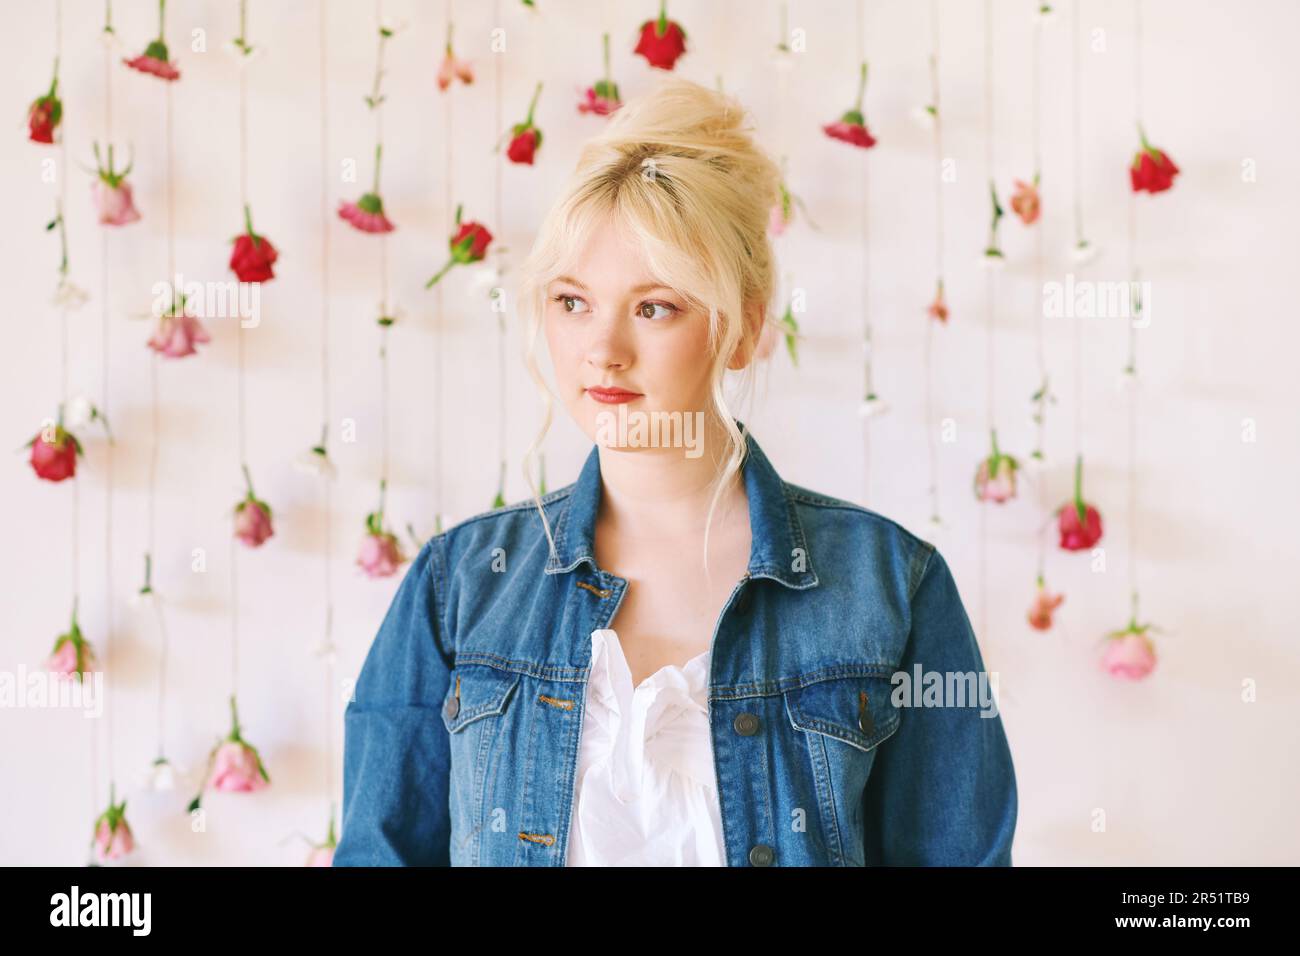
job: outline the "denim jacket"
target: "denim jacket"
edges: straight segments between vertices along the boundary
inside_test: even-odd
[[[709,718],[727,865],[1010,865],[1018,798],[1011,755],[998,711],[935,690],[934,671],[952,689],[984,671],[980,650],[949,568],[937,549],[876,512],[784,482],[742,424],[749,446],[743,469],[753,535],[750,561],[714,626],[710,656]],[[563,866],[567,855],[593,630],[613,625],[628,582],[597,566],[592,539],[602,489],[598,450],[594,446],[576,482],[541,498],[557,547],[553,556],[532,499],[471,518],[429,540],[411,563],[371,646],[345,711],[343,832],[333,865]],[[905,689],[897,674],[916,679]]]

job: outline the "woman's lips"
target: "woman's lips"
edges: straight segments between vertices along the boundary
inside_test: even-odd
[[[607,388],[594,387],[586,389],[587,393],[596,401],[607,404],[618,404],[628,402],[644,396],[639,393],[616,388]]]

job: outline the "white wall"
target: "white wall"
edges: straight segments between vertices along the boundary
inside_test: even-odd
[[[1138,335],[1140,369],[1137,522],[1127,517],[1127,400],[1114,386],[1128,339],[1123,321],[1085,321],[1082,354],[1087,493],[1106,516],[1107,571],[1050,547],[1048,578],[1068,595],[1050,634],[1025,626],[1042,511],[1067,498],[1074,445],[1073,325],[1049,320],[1044,345],[1060,402],[1049,411],[1046,485],[987,515],[988,605],[981,600],[980,514],[968,488],[987,445],[983,249],[986,220],[982,4],[941,2],[945,147],[959,174],[945,189],[950,324],[934,333],[935,419],[954,419],[958,441],[939,446],[942,533],[929,532],[922,350],[935,244],[930,136],[909,115],[928,98],[929,4],[894,0],[867,3],[868,119],[881,144],[866,155],[823,138],[816,126],[850,105],[857,73],[853,2],[792,2],[789,21],[808,35],[782,111],[765,53],[777,39],[777,4],[673,0],[693,47],[678,70],[708,84],[718,75],[753,108],[768,146],[791,153],[791,181],[823,231],[797,227],[779,243],[783,266],[810,295],[800,370],[779,357],[747,422],[786,479],[867,504],[935,541],[951,561],[991,667],[999,671],[1020,789],[1017,864],[1297,863],[1300,835],[1287,805],[1297,788],[1296,573],[1300,549],[1294,489],[1300,422],[1290,279],[1297,250],[1294,115],[1296,6],[1283,2],[1144,2],[1144,113],[1149,134],[1184,170],[1173,191],[1139,203],[1139,260],[1153,289],[1152,324]],[[106,594],[104,439],[90,430],[76,483],[39,483],[18,453],[0,475],[6,515],[3,670],[37,666],[66,622],[72,593],[73,494],[77,497],[82,626],[101,648],[110,597],[114,613],[112,727],[69,711],[20,709],[0,713],[5,783],[0,801],[0,863],[79,863],[107,793],[109,747],[144,864],[298,864],[326,824],[328,775],[341,787],[342,704],[312,652],[323,627],[325,530],[332,534],[338,681],[355,674],[398,582],[360,579],[351,564],[365,513],[373,507],[381,453],[378,242],[330,219],[332,418],[356,420],[356,443],[331,442],[341,471],[331,510],[290,461],[316,438],[320,413],[320,183],[317,3],[253,0],[249,36],[269,50],[249,67],[250,190],[258,228],[282,248],[278,278],[264,289],[262,325],[246,332],[247,450],[258,492],[276,508],[277,534],[260,552],[238,552],[240,714],[274,781],[262,794],[208,796],[208,831],[192,834],[183,808],[192,791],[150,796],[137,783],[155,753],[158,632],[127,606],[144,552],[150,442],[148,323],[138,321],[166,267],[162,83],[112,66],[116,141],[136,148],[135,192],[145,220],[109,235],[110,414],[115,433],[112,594]],[[496,323],[459,272],[447,279],[445,315],[421,285],[444,258],[446,177],[470,217],[493,218],[492,4],[457,3],[457,47],[480,71],[473,88],[454,88],[454,166],[445,167],[445,99],[434,87],[444,5],[385,0],[385,12],[410,23],[389,45],[383,197],[398,228],[387,244],[391,290],[405,317],[391,332],[390,517],[431,533],[439,449],[446,510],[455,521],[488,507],[497,476]],[[228,508],[242,495],[236,432],[236,326],[218,319],[200,356],[162,364],[156,584],[166,596],[170,645],[165,746],[193,770],[226,725],[232,663]],[[546,81],[537,117],[547,137],[536,168],[505,167],[500,242],[518,257],[596,119],[575,114],[571,93],[600,74],[599,29],[612,29],[615,76],[628,96],[645,87],[650,70],[630,53],[635,27],[653,3],[542,2],[540,14],[504,1],[504,125],[521,118],[536,80]],[[187,277],[226,280],[227,239],[240,229],[236,65],[220,47],[237,30],[234,4],[175,0],[167,33],[184,74],[175,92],[176,264]],[[56,196],[39,163],[58,152],[30,144],[15,121],[0,155],[9,241],[0,268],[11,298],[0,419],[13,449],[29,438],[60,398],[60,321],[50,304],[58,241],[42,232]],[[103,136],[101,4],[65,0],[63,33],[71,274],[94,298],[69,318],[68,389],[102,398],[101,238],[88,201],[90,140]],[[1083,0],[1083,27],[1104,32],[1107,51],[1083,53],[1083,203],[1090,234],[1106,249],[1091,277],[1126,280],[1127,163],[1134,149],[1132,16],[1128,1]],[[1003,447],[1025,455],[1033,443],[1028,398],[1037,384],[1032,232],[1009,218],[1002,230],[1011,265],[1000,280],[995,393]],[[373,3],[329,3],[330,205],[360,192],[334,172],[350,157],[368,179],[374,130],[362,100],[375,64]],[[1043,159],[1047,278],[1070,271],[1069,3],[1045,29]],[[1031,1],[996,0],[996,180],[1031,175]],[[1135,533],[1144,614],[1164,627],[1157,673],[1140,685],[1118,685],[1094,669],[1097,639],[1128,619],[1128,534]],[[0,115],[19,117],[48,80],[55,39],[50,2],[12,8],[0,46],[11,80],[0,95]],[[870,312],[876,329],[878,389],[894,409],[873,425],[868,481],[859,419],[861,310],[860,181],[869,168]],[[510,500],[527,495],[517,464],[534,432],[538,408],[512,325],[507,386]],[[590,446],[566,420],[548,440],[550,487],[571,481]],[[116,25],[131,54],[154,33],[154,4],[114,3]],[[206,30],[209,53],[189,52],[189,30]],[[190,571],[193,548],[208,553],[206,573]],[[1241,702],[1245,679],[1257,681],[1258,701]]]

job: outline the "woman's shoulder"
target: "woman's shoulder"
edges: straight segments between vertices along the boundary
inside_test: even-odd
[[[871,508],[783,480],[787,498],[794,507],[814,564],[832,562],[843,566],[864,563],[878,569],[888,566],[897,570],[908,593],[915,589],[937,549],[934,544],[907,528],[899,521]]]

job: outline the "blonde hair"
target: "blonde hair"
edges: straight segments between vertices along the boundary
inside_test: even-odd
[[[729,410],[722,390],[727,361],[739,345],[752,359],[765,323],[774,323],[770,310],[776,284],[773,252],[767,234],[771,210],[780,197],[780,168],[754,141],[741,104],[735,98],[672,74],[661,77],[650,91],[617,109],[604,131],[585,143],[570,179],[542,223],[531,251],[521,267],[520,305],[528,324],[524,358],[546,406],[542,426],[524,459],[524,470],[554,556],[554,539],[532,476],[533,460],[552,422],[553,397],[536,365],[535,347],[545,313],[547,284],[566,271],[593,231],[608,218],[640,243],[657,278],[709,313],[710,409],[729,435],[729,455],[715,482],[705,530],[703,567],[708,575],[708,530],[721,492],[741,468],[747,445]],[[754,328],[745,322],[745,309],[760,305],[762,321]],[[748,362],[741,386],[748,392],[755,362]]]

